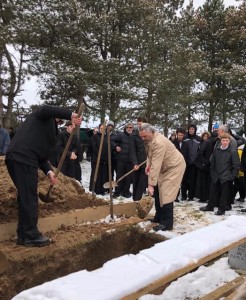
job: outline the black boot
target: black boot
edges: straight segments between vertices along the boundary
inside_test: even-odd
[[[156,187],[158,186],[154,187],[154,196],[153,194],[155,201],[155,208],[156,212],[154,218],[147,219],[150,221],[154,223],[159,223],[161,219],[162,212],[160,204],[159,195],[158,187]]]
[[[153,227],[153,230],[156,231],[161,230],[163,231],[168,230],[172,230],[173,228],[173,202],[166,204],[161,207],[161,212],[162,212],[161,216],[160,223],[159,225]]]

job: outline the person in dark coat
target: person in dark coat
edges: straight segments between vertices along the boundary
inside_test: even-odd
[[[186,200],[187,196],[188,196],[188,201],[192,201],[195,195],[196,173],[197,168],[196,170],[195,160],[196,162],[199,146],[200,146],[201,138],[196,134],[197,128],[194,124],[188,126],[188,132],[184,139],[184,140],[189,146],[189,153],[188,160],[186,166],[186,170],[183,179],[181,188],[182,200]],[[187,194],[188,191],[188,195]]]
[[[103,187],[104,183],[108,182],[109,180],[108,169],[108,146],[106,132],[105,130],[105,135],[103,140],[102,149],[97,176],[95,184],[95,188],[94,193],[100,195],[104,195],[107,190]],[[101,141],[103,129],[104,124],[100,124],[99,127],[99,131],[92,136],[90,144],[91,150],[91,170],[90,185],[89,190],[93,192],[93,187],[94,177],[96,169],[97,161],[99,153],[99,149]]]
[[[11,126],[11,128],[10,126],[8,130],[10,138],[12,140],[15,134],[14,128]]]
[[[45,105],[39,107],[29,115],[19,128],[12,140],[8,149],[5,160],[8,171],[18,192],[17,198],[18,206],[18,217],[17,236],[18,234],[17,244],[25,246],[44,246],[50,243],[49,238],[41,234],[37,228],[38,216],[38,196],[37,192],[38,184],[38,167],[49,177],[51,184],[55,184],[56,180],[55,175],[48,160],[51,149],[55,147],[56,138],[58,131],[56,122],[61,118],[71,120],[74,125],[81,125],[81,118],[78,118],[78,115],[67,109]]]
[[[238,152],[234,150],[230,144],[231,137],[228,133],[224,133],[221,137],[221,145],[216,147],[211,158],[211,165],[210,170],[211,180],[211,184],[209,200],[208,204],[205,206],[200,208],[201,211],[213,211],[218,201],[218,210],[215,215],[224,215],[226,210],[226,206],[228,201],[228,197],[230,197],[231,184],[237,175],[240,168],[240,160],[238,154]]]
[[[133,125],[132,123],[128,123],[125,127],[123,132],[118,133],[117,136],[116,143],[117,145],[115,149],[116,149],[117,153],[117,167],[116,180],[117,180],[132,169],[133,167],[132,163],[130,159],[130,135],[132,134],[133,130]],[[117,197],[121,195],[126,198],[130,198],[132,195],[130,191],[130,187],[132,180],[132,175],[129,175],[119,182],[117,187],[115,189],[115,193],[114,191],[113,197]]]
[[[116,178],[117,164],[117,154],[116,149],[117,143],[115,142],[117,138],[117,134],[114,129],[114,122],[109,120],[107,123],[107,133],[108,131],[110,135],[111,147],[111,165],[112,179],[113,181],[115,176]]]
[[[242,152],[241,161],[240,169],[244,172],[244,184],[245,196],[246,194],[246,145],[245,145]],[[246,212],[246,209],[243,209],[240,211],[245,212]]]
[[[210,180],[210,158],[212,154],[213,150],[212,143],[209,139],[211,133],[204,131],[201,136],[201,140],[202,140],[198,151],[198,155],[195,164],[196,164],[197,172],[196,184],[195,193],[195,197],[199,199],[199,202],[207,202],[209,198]]]
[[[2,126],[0,123],[0,156],[2,156],[6,155],[7,150],[10,143],[10,137],[8,131],[6,129],[2,128]]]
[[[75,177],[76,180],[79,181],[80,184],[82,184],[82,171],[80,163],[82,162],[83,158],[83,150],[79,139],[77,135],[75,135],[75,136],[77,140],[77,157],[74,161]]]
[[[145,173],[146,163],[140,167],[138,167],[139,164],[143,162],[147,159],[147,154],[146,152],[144,143],[139,134],[139,128],[141,128],[141,124],[147,122],[147,119],[144,117],[139,117],[137,120],[138,128],[131,133],[130,138],[130,159],[135,170],[133,174],[133,194],[132,196],[134,201],[139,201],[142,197],[145,192],[146,194],[146,189],[148,185],[148,177]]]
[[[73,178],[75,178],[75,160],[77,159],[78,151],[78,137],[75,135],[73,135],[72,140],[70,144],[65,158],[62,166],[61,171],[64,175]],[[68,121],[65,125],[66,127],[67,128],[60,132],[57,139],[56,148],[57,153],[58,157],[58,162],[59,162],[61,158],[63,153],[74,127],[71,121]]]
[[[185,142],[184,139],[186,132],[184,128],[178,128],[176,131],[176,138],[173,142],[173,143],[177,149],[183,156],[187,165],[188,162],[189,154],[189,147],[188,143]],[[179,197],[180,191],[179,191],[175,201],[178,202],[179,202]],[[183,180],[182,179],[181,186],[181,190],[182,188]],[[181,199],[184,200],[186,200],[186,197],[185,197]]]

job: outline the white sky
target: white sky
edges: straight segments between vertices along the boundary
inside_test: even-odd
[[[173,231],[160,232],[152,234],[161,234],[170,240],[158,244],[135,255],[126,255],[109,261],[101,268],[90,272],[82,270],[25,291],[14,297],[13,300],[85,300],[116,300],[169,273],[182,267],[190,262],[194,261],[231,243],[246,236],[246,214],[237,212],[246,207],[246,203],[235,204],[232,211],[226,212],[226,216],[217,216],[212,212],[202,213],[198,220],[193,218],[201,204],[193,201],[188,203],[175,203],[175,222]],[[239,275],[228,265],[228,258],[224,257],[209,267],[202,266],[197,270],[186,275],[171,283],[162,295],[145,295],[140,300],[181,300],[188,299],[193,300],[197,299],[229,281],[234,279]],[[82,163],[82,182],[86,192],[88,192],[90,177],[90,163],[85,160]],[[131,198],[123,198],[118,200],[114,198],[114,203],[131,202]],[[147,228],[151,223],[147,221],[139,224],[140,228]],[[109,222],[109,215],[105,220],[100,222]],[[246,254],[243,263],[246,267]],[[150,214],[155,214],[153,208]],[[108,199],[107,195],[101,198]],[[114,221],[120,222],[120,218]]]

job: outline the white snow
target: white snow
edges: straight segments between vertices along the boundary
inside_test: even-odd
[[[170,240],[159,243],[148,249],[143,250],[136,255],[125,255],[107,262],[99,269],[90,272],[83,270],[49,282],[22,292],[13,298],[13,300],[78,300],[83,299],[90,300],[114,300],[119,299],[174,271],[196,262],[203,257],[246,237],[246,215],[239,212],[244,205],[235,205],[232,211],[226,212],[226,216],[216,216],[211,212],[204,213],[197,210],[201,204],[195,202],[175,203],[175,225],[173,231],[161,232],[156,233],[164,235]],[[171,283],[165,290],[162,295],[142,295],[141,300],[159,299],[172,300],[194,300],[210,292],[219,286],[236,278],[238,274],[229,266],[227,257],[223,257],[208,267],[203,266]],[[84,161],[82,165],[83,175],[83,186],[88,190],[90,163]],[[138,224],[142,228],[146,228],[151,224],[148,220]],[[122,199],[117,202],[133,201],[130,199]],[[110,222],[109,216],[103,221]],[[194,214],[200,217],[195,219]]]

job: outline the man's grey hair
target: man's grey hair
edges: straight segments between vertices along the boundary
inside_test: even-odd
[[[154,133],[155,131],[156,133],[156,128],[148,123],[142,123],[140,129],[139,127],[139,131],[145,131],[150,132],[150,131]]]
[[[219,128],[221,130],[222,130],[227,133],[229,132],[228,126],[223,124],[224,125],[220,125]]]

